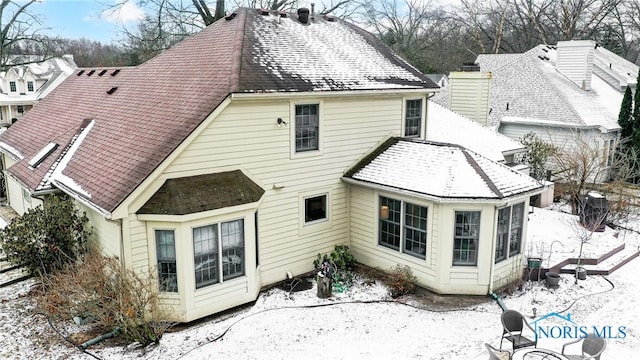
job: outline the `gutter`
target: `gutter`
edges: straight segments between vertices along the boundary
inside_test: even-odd
[[[505,206],[510,198],[517,196],[532,196],[542,193],[548,187],[542,184],[541,187],[502,198],[458,198],[440,197],[399,188],[368,182],[357,180],[343,176],[341,179],[347,183],[386,192],[391,192],[424,199],[437,203],[458,203],[462,202],[473,203],[496,204],[498,206]]]
[[[101,214],[108,220],[112,219],[112,214],[106,210],[96,205],[85,199],[74,191],[69,188],[65,185],[59,182],[54,178],[51,183],[59,189],[83,204]]]
[[[231,100],[244,100],[267,99],[278,98],[285,99],[305,97],[338,97],[340,98],[354,96],[382,96],[412,94],[438,93],[442,89],[438,88],[426,88],[414,89],[416,88],[399,89],[372,90],[330,91],[291,92],[282,92],[278,91],[257,93],[250,92],[242,93],[231,93]]]

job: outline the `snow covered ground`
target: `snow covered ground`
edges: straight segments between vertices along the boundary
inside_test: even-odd
[[[471,307],[445,307],[420,301],[418,297],[407,297],[392,301],[382,283],[359,280],[350,290],[327,299],[317,298],[315,285],[311,290],[291,293],[275,288],[262,293],[255,304],[232,313],[220,315],[183,329],[165,334],[158,346],[148,348],[145,353],[134,347],[115,347],[106,342],[87,349],[94,356],[101,359],[201,359],[205,358],[252,359],[410,359],[488,359],[483,347],[486,342],[498,347],[502,331],[500,316],[502,311],[497,302],[488,297],[482,297]],[[533,322],[546,314],[556,312],[571,319],[577,326],[611,327],[612,335],[621,335],[620,328],[626,337],[607,340],[607,348],[601,359],[636,359],[640,348],[640,321],[637,310],[640,306],[637,278],[640,273],[640,259],[635,259],[609,276],[589,276],[575,285],[573,276],[563,274],[559,288],[549,289],[541,282],[528,282],[519,290],[503,297],[506,307],[519,311]],[[44,317],[30,313],[32,306],[25,294],[30,283],[24,283],[0,289],[0,358],[31,359],[87,359],[92,357],[68,345],[49,327]],[[551,249],[566,254],[573,245],[574,230],[569,226],[571,217],[546,209],[536,209],[530,216],[529,241],[546,243],[537,247],[549,251],[550,239],[562,241]],[[637,249],[640,245],[640,235],[635,231],[615,231],[608,228],[589,243],[590,251],[596,252],[598,246],[611,247],[610,242],[622,242]],[[540,338],[539,347],[560,351],[565,339]],[[551,317],[538,322],[551,327],[568,325],[561,318]],[[635,219],[628,224],[640,231],[640,221]],[[560,255],[543,253],[544,257]]]

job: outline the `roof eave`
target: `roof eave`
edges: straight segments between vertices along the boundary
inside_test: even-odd
[[[500,206],[512,199],[518,197],[531,196],[539,194],[543,192],[547,186],[541,184],[539,188],[533,189],[499,198],[495,197],[490,198],[486,197],[449,197],[439,196],[398,188],[376,183],[354,179],[347,177],[342,177],[342,180],[350,184],[361,186],[381,191],[397,193],[409,196],[416,197],[438,203],[458,203],[462,202],[469,203],[477,203],[494,204]]]
[[[382,96],[410,94],[423,94],[436,93],[440,91],[440,88],[425,88],[415,89],[417,88],[401,89],[396,89],[357,90],[339,91],[327,91],[295,92],[274,91],[272,92],[237,92],[231,94],[231,100],[247,100],[260,99],[283,98],[314,97],[336,97],[359,96],[373,96],[378,95]]]

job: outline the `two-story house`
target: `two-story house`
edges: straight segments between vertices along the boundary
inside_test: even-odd
[[[32,108],[34,104],[44,97],[49,93],[77,68],[72,55],[65,55],[59,58],[53,58],[43,61],[37,61],[22,65],[15,65],[0,73],[0,124],[10,124],[22,117],[25,112]],[[13,62],[31,61],[29,58],[19,57],[13,57]]]
[[[535,180],[500,163],[511,147],[488,136],[488,145],[473,151],[454,143],[458,132],[439,130],[437,143],[428,137],[428,99],[439,87],[369,33],[339,18],[318,16],[303,10],[295,14],[242,8],[138,67],[78,70],[0,137],[0,150],[7,166],[9,203],[20,214],[41,203],[53,192],[67,193],[87,214],[103,252],[118,257],[126,267],[157,276],[162,303],[171,308],[175,321],[188,321],[255,300],[262,287],[284,280],[288,272],[297,275],[312,271],[316,254],[330,252],[336,244],[348,244],[360,263],[385,268],[399,263],[410,267],[422,286],[443,293],[485,294],[521,276],[529,197],[544,190]]]
[[[530,133],[566,152],[580,151],[584,146],[599,151],[602,157],[597,176],[590,180],[601,181],[608,180],[608,167],[612,164],[613,154],[620,135],[618,117],[624,91],[628,87],[635,88],[639,67],[590,40],[569,41],[561,41],[556,45],[540,45],[522,54],[482,54],[477,57],[475,66],[467,66],[465,71],[451,73],[449,88],[438,95],[434,101],[462,114],[473,117],[480,122],[517,141]],[[482,101],[476,101],[472,107],[467,100],[470,92],[480,92],[484,94]]]

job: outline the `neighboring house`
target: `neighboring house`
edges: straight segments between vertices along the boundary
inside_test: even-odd
[[[138,67],[78,70],[0,137],[0,150],[7,165],[9,204],[20,214],[46,200],[47,194],[61,191],[71,196],[87,214],[104,253],[119,257],[126,267],[158,276],[162,303],[170,307],[175,321],[188,321],[255,300],[262,287],[284,280],[288,272],[297,275],[312,271],[316,254],[329,252],[338,244],[349,244],[356,258],[367,265],[386,268],[398,264],[409,266],[422,286],[444,293],[485,294],[521,276],[529,197],[544,190],[535,180],[496,161],[501,157],[492,150],[489,158],[455,144],[456,132],[450,132],[449,143],[429,141],[428,99],[439,87],[367,32],[337,18],[241,9]],[[487,132],[487,142],[499,142]]]
[[[53,58],[43,61],[31,63],[23,65],[16,65],[11,67],[6,71],[0,73],[0,124],[10,124],[21,118],[25,112],[32,108],[34,104],[43,98],[49,93],[77,68],[72,55],[65,55],[60,58]],[[22,57],[13,62],[20,63]]]
[[[426,76],[439,86],[442,87],[446,87],[448,84],[448,78],[446,74],[425,74]]]
[[[460,72],[450,74],[450,90],[439,95],[433,100],[455,111],[468,114],[455,103],[464,103],[464,98],[468,96],[469,84],[489,91],[488,103],[475,109],[480,119],[486,117],[487,125],[518,142],[526,134],[532,132],[562,149],[572,150],[579,141],[597,146],[606,161],[606,167],[610,165],[612,152],[619,138],[620,128],[617,121],[624,90],[628,86],[635,87],[638,67],[589,40],[559,42],[556,46],[540,45],[522,54],[479,55],[476,61],[480,72],[489,76],[465,74]],[[456,89],[455,84],[457,77],[463,78]],[[477,85],[484,81],[489,82],[491,86]],[[475,83],[469,79],[473,76],[480,80]]]

